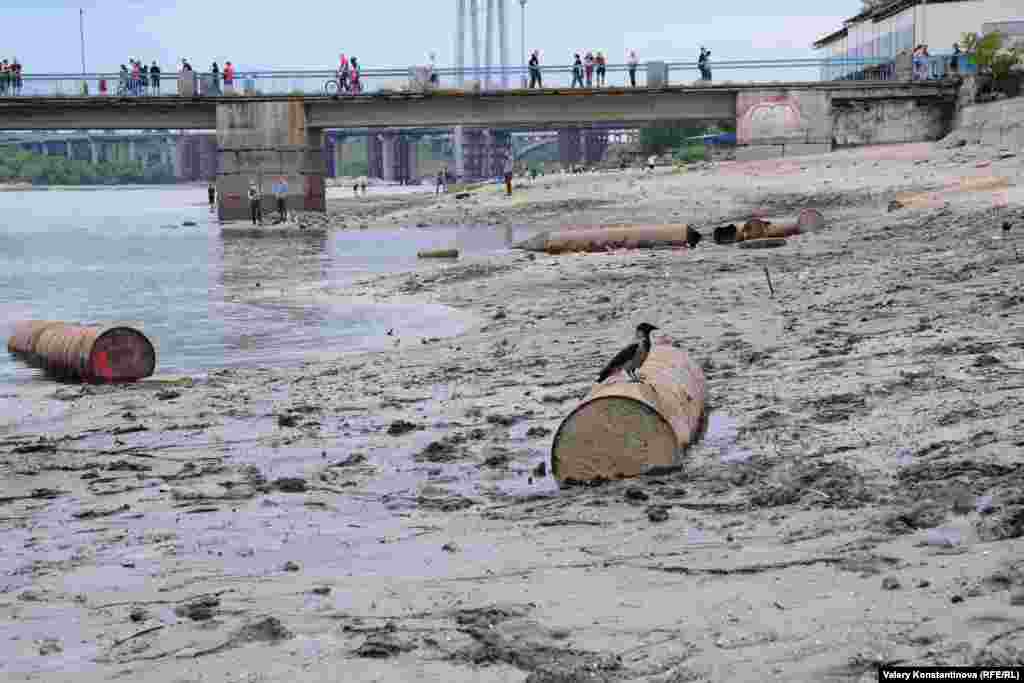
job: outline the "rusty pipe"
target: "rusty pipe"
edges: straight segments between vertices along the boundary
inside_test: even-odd
[[[155,369],[156,353],[151,341],[138,330],[121,325],[99,326],[86,326],[54,321],[21,321],[16,323],[7,345],[8,350],[32,365],[37,366],[58,379],[96,383],[110,383],[131,382],[152,375]]]
[[[639,225],[546,232],[538,234],[516,245],[516,248],[532,251],[542,251],[552,254],[572,252],[602,252],[610,249],[625,248],[676,247],[688,246],[687,238],[692,229],[685,224],[673,225]]]
[[[645,382],[637,383],[629,381],[620,373],[595,386],[583,401],[563,420],[554,438],[551,454],[552,474],[561,481],[590,481],[636,476],[652,467],[677,465],[686,449],[698,438],[704,424],[705,400],[705,379],[702,371],[685,352],[668,345],[659,344],[654,346],[640,370]]]

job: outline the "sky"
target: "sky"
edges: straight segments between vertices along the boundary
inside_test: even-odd
[[[0,57],[18,57],[28,73],[81,73],[79,9],[84,9],[86,71],[111,73],[133,56],[149,64],[155,58],[165,70],[184,57],[197,69],[207,70],[212,61],[231,60],[238,70],[334,68],[341,52],[359,57],[364,69],[407,66],[427,63],[430,51],[436,52],[438,66],[452,66],[454,58],[456,0],[301,0],[294,2],[247,0],[0,0],[0,18],[5,28],[0,39]],[[714,60],[814,57],[810,43],[840,27],[842,21],[858,12],[860,0],[738,0],[725,4],[672,0],[528,0],[526,11],[526,48],[541,50],[543,64],[568,64],[574,51],[602,49],[612,63],[623,63],[628,49],[637,49],[640,60],[695,61],[701,43],[712,50]],[[509,26],[509,50],[512,64],[521,63],[521,10],[518,0],[506,0]]]

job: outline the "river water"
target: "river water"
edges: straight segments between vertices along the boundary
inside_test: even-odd
[[[445,306],[340,302],[311,304],[274,293],[344,286],[372,274],[438,266],[417,264],[417,250],[455,245],[472,254],[507,248],[509,234],[482,227],[348,231],[258,237],[223,235],[208,207],[204,186],[0,192],[0,333],[6,339],[14,320],[47,319],[89,323],[121,322],[139,325],[158,348],[157,374],[198,374],[215,368],[245,365],[280,365],[298,362],[310,356],[384,347],[387,328],[400,327],[403,337],[455,335],[472,323],[468,317]],[[0,386],[30,380],[39,374],[4,352],[0,356]]]

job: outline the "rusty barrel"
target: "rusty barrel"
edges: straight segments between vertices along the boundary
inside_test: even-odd
[[[686,224],[669,224],[667,225],[637,225],[560,231],[540,233],[515,246],[528,251],[543,251],[553,254],[572,252],[596,252],[619,248],[644,248],[670,246],[688,246],[687,239],[689,228]]]
[[[16,324],[8,343],[8,350],[18,355],[31,364],[42,367],[46,372],[60,379],[102,383],[130,382],[152,375],[155,369],[156,359],[155,349],[147,337],[133,328],[119,325],[101,326],[86,326],[54,321],[21,321]]]
[[[563,420],[554,438],[551,455],[552,473],[561,481],[583,482],[637,476],[652,467],[678,465],[687,447],[695,441],[703,427],[705,404],[705,379],[702,371],[685,352],[668,345],[654,345],[640,372],[645,381],[638,383],[630,382],[623,373],[619,373],[596,385],[578,407]]]
[[[795,223],[783,223],[775,224],[770,221],[754,218],[746,222],[737,235],[737,241],[741,241],[771,238],[782,238],[820,230],[824,225],[824,219],[821,213],[814,209],[802,209]]]

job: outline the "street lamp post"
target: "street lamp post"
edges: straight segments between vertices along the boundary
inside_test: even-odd
[[[80,34],[81,56],[82,75],[83,77],[82,86],[84,91],[86,86],[85,73],[86,75],[85,58],[84,29],[84,8],[80,8]]]
[[[523,60],[524,72],[522,78],[522,87],[527,88],[527,79],[526,70],[528,60],[526,50],[525,36],[526,20],[525,12],[526,8],[527,0],[519,0],[522,9],[521,16],[521,47]]]

